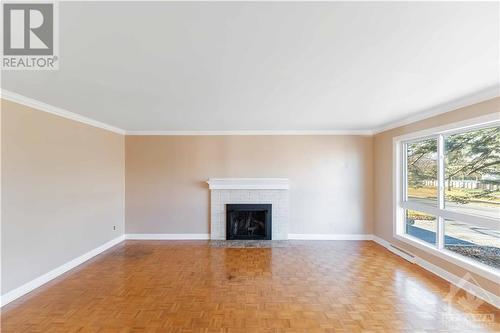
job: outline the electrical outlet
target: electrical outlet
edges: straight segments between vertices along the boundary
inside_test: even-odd
[[[113,230],[116,230],[116,225],[114,225],[113,228]]]

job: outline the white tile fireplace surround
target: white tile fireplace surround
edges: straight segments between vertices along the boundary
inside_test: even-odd
[[[289,209],[289,180],[285,178],[210,178],[207,182],[211,191],[211,229],[210,238],[216,240],[222,240],[226,239],[226,204],[272,204],[272,240],[283,240],[288,239]]]

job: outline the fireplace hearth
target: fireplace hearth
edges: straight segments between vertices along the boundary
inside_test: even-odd
[[[226,204],[226,240],[271,240],[272,208],[272,204]]]

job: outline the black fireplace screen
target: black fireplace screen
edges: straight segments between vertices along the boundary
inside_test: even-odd
[[[226,204],[226,239],[231,240],[271,240],[272,204]]]

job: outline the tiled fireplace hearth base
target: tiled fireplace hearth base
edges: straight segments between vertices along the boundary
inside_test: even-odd
[[[211,179],[208,181],[211,191],[211,230],[210,235],[212,240],[226,240],[226,204],[272,204],[272,240],[284,240],[288,238],[289,204],[288,179],[251,179],[247,178],[243,179]]]
[[[211,240],[209,243],[210,247],[223,248],[282,248],[287,247],[290,245],[288,240]]]

